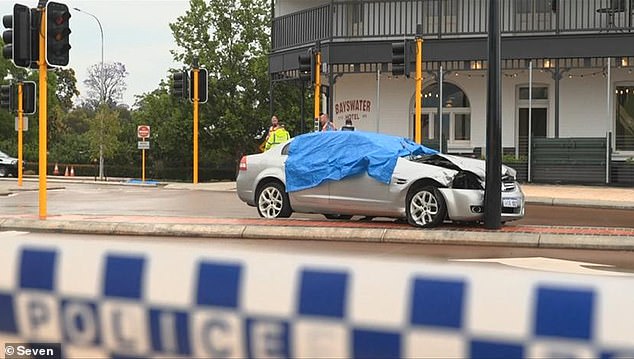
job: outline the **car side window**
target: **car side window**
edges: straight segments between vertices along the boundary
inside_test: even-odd
[[[291,143],[287,144],[282,148],[281,155],[288,155],[288,153],[290,144]]]

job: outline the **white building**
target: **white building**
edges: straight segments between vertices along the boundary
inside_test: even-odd
[[[414,138],[414,56],[410,56],[411,78],[392,75],[392,42],[414,39],[417,24],[421,24],[423,37],[423,138],[429,140],[446,139],[445,151],[479,156],[485,146],[487,82],[487,0],[386,0],[372,1],[274,0],[270,68],[273,81],[285,81],[298,77],[298,54],[320,47],[323,65],[322,83],[330,87],[323,111],[329,113],[339,128],[348,117],[356,128]],[[634,46],[633,5],[631,0],[501,0],[502,56],[502,144],[504,152],[522,157],[528,149],[529,106],[533,138],[610,138],[612,164],[634,157]],[[442,75],[442,109],[439,108],[439,79]],[[533,85],[529,105],[529,76]]]

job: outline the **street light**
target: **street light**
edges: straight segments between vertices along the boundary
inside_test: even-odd
[[[102,105],[105,101],[105,85],[104,62],[104,40],[103,29],[101,23],[97,17],[91,13],[88,12],[75,7],[74,10],[84,13],[94,18],[97,22],[99,26],[101,38],[101,75],[100,102]],[[99,155],[99,177],[102,182],[104,178],[104,169],[103,146],[103,136],[104,135],[100,134]],[[104,131],[103,130],[103,119],[101,119],[100,128],[100,132]]]

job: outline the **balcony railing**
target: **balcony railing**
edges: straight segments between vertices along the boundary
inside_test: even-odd
[[[274,18],[272,33],[272,45],[274,50],[298,46],[324,40],[339,41],[359,39],[395,39],[414,36],[417,24],[423,24],[423,38],[431,39],[486,36],[488,20],[488,0],[377,0],[373,1],[339,1],[294,13]],[[607,33],[634,32],[633,23],[633,0],[501,0],[501,28],[503,36],[587,33]]]

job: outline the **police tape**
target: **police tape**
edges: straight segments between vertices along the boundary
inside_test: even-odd
[[[87,356],[136,357],[341,357],[630,357],[634,356],[634,279],[578,276],[454,264],[347,256],[319,256],[249,250],[202,242],[166,243],[143,241],[129,242],[97,239],[88,241],[66,239],[53,242],[15,237],[0,240],[0,342],[62,342],[63,357]]]

